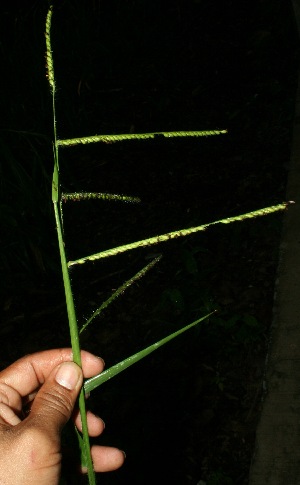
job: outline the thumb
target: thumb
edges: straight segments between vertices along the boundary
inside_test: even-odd
[[[83,377],[81,368],[73,362],[64,362],[54,369],[36,395],[32,405],[29,420],[33,419],[36,425],[40,425],[43,428],[47,428],[48,432],[53,432],[56,434],[60,432],[62,428],[70,418],[78,395],[82,385]]]

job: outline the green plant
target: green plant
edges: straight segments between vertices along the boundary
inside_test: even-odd
[[[118,288],[110,298],[100,305],[79,329],[70,280],[69,269],[74,266],[88,262],[116,255],[130,250],[163,242],[176,238],[207,230],[211,226],[218,224],[226,224],[269,214],[285,208],[287,204],[280,204],[244,214],[215,221],[186,229],[179,230],[144,239],[76,259],[69,262],[66,257],[63,224],[63,202],[91,199],[138,202],[137,198],[108,194],[90,192],[65,194],[60,191],[60,184],[59,155],[61,149],[79,144],[99,143],[115,143],[127,140],[144,140],[158,137],[169,138],[180,137],[211,136],[225,134],[226,130],[193,131],[179,132],[160,132],[137,134],[101,135],[60,140],[57,135],[56,124],[56,91],[50,35],[52,12],[52,7],[48,14],[46,24],[47,65],[49,82],[52,94],[54,130],[53,150],[54,154],[54,168],[52,186],[52,198],[54,209],[63,277],[66,299],[73,356],[76,363],[81,366],[80,351],[80,335],[97,316],[135,281],[141,277],[159,261],[160,257],[156,258]],[[89,440],[87,430],[85,404],[85,393],[91,391],[104,382],[155,350],[173,338],[210,316],[211,312],[206,315],[141,351],[131,356],[104,372],[100,375],[86,381],[79,397],[79,404],[82,421],[83,433],[78,435],[84,465],[87,466],[89,480],[91,484],[95,483],[95,477],[90,452]],[[180,299],[180,293],[174,289],[165,293],[165,297],[170,300],[173,304],[177,305]],[[192,260],[189,262],[190,272],[196,271]]]
[[[1,226],[0,245],[1,249],[0,266],[6,271],[6,285],[10,283],[23,271],[33,274],[35,268],[40,274],[50,267],[51,261],[46,262],[40,249],[41,245],[41,232],[42,228],[46,230],[47,223],[51,215],[51,205],[50,200],[41,204],[50,181],[43,164],[43,158],[39,153],[41,143],[45,141],[46,137],[40,134],[10,130],[2,130],[0,136],[0,149],[2,162],[0,168],[0,196],[1,200],[0,221]],[[19,156],[18,149],[21,145],[31,153],[29,161]],[[41,208],[41,210],[37,215],[36,210],[37,203]]]
[[[208,482],[207,480],[206,484],[209,485],[233,485],[233,480],[222,471],[219,470],[214,472],[209,476]]]

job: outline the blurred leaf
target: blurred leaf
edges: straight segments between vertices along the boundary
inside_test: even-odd
[[[198,267],[197,262],[192,253],[189,251],[185,249],[183,249],[182,252],[182,256],[183,262],[185,266],[186,271],[190,274],[194,274],[198,273]]]
[[[183,311],[185,306],[184,299],[184,298],[180,290],[176,288],[171,288],[164,290],[164,291],[162,295],[162,302],[165,302],[169,301],[172,305],[174,309],[181,312]]]

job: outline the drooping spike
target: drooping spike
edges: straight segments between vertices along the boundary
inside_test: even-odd
[[[79,333],[81,334],[87,327],[95,317],[99,316],[102,311],[118,297],[136,281],[144,276],[155,264],[159,262],[162,256],[160,255],[154,259],[131,278],[122,285],[104,302],[102,304],[97,310],[95,310],[91,316],[85,323],[81,328]]]

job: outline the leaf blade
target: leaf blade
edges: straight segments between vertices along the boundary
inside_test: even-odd
[[[90,392],[102,384],[126,369],[132,365],[145,357],[165,344],[176,337],[188,330],[202,321],[210,317],[210,316],[216,312],[214,311],[198,319],[190,324],[171,334],[155,343],[136,353],[111,367],[100,374],[91,378],[86,380],[84,384],[84,390],[86,394]]]

